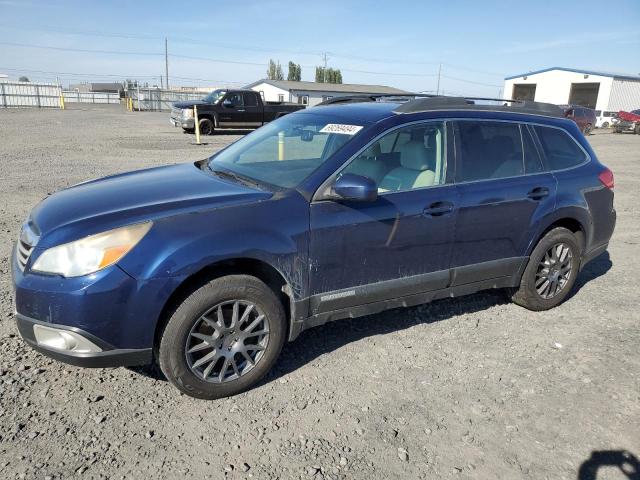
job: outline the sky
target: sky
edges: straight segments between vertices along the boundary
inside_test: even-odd
[[[120,81],[129,78],[158,85],[165,69],[164,38],[168,39],[170,86],[242,86],[265,77],[269,58],[280,61],[286,74],[288,61],[302,64],[302,80],[314,81],[315,65],[322,65],[326,53],[328,66],[341,69],[344,82],[387,85],[412,91],[484,96],[500,96],[504,77],[554,66],[640,75],[640,0],[592,1],[437,1],[291,1],[287,0],[182,2],[144,1],[70,1],[0,0],[0,73],[16,79],[23,74],[33,81],[55,81],[58,77],[63,84],[80,81]]]

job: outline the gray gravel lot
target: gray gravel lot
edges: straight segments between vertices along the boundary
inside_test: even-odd
[[[18,337],[14,320],[9,258],[11,246],[28,211],[49,192],[95,177],[148,166],[197,160],[240,137],[226,134],[203,138],[209,145],[193,146],[194,138],[168,125],[168,113],[126,113],[120,107],[62,111],[0,110],[0,469],[2,478],[364,478],[489,478],[576,479],[580,466],[594,451],[627,450],[640,457],[640,324],[639,301],[640,254],[640,136],[598,132],[589,138],[601,160],[615,171],[618,224],[608,253],[598,258],[581,273],[573,297],[550,312],[535,313],[506,302],[500,293],[490,292],[323,326],[304,333],[297,341],[287,346],[274,372],[254,390],[226,400],[205,402],[188,398],[144,369],[81,369],[54,362],[28,349]],[[612,467],[597,478],[628,478]]]

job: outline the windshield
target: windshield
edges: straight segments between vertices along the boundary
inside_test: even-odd
[[[301,113],[284,116],[251,133],[211,158],[208,167],[214,171],[231,172],[258,182],[285,188],[291,188],[297,185],[308,176],[340,148],[358,134],[365,124],[361,122],[344,124],[332,117],[313,113]]]
[[[203,98],[203,102],[204,101],[208,103],[214,103],[218,101],[226,92],[226,90],[222,90],[218,89],[213,91]]]

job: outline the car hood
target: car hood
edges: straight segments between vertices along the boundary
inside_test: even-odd
[[[40,238],[39,247],[55,245],[120,226],[137,223],[183,213],[190,213],[242,203],[265,200],[271,197],[272,193],[221,178],[190,163],[154,168],[115,175],[79,184],[58,192],[46,198],[31,213],[30,221]]]
[[[184,109],[191,108],[195,105],[202,105],[206,104],[209,105],[209,103],[205,101],[201,100],[188,100],[190,101],[186,101],[176,102],[171,105],[175,108]]]

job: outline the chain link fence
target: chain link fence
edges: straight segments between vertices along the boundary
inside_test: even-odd
[[[200,100],[207,95],[205,92],[197,91],[179,91],[154,88],[133,88],[125,91],[125,96],[132,99],[133,110],[150,111],[170,111],[172,103],[181,101],[196,100]]]

